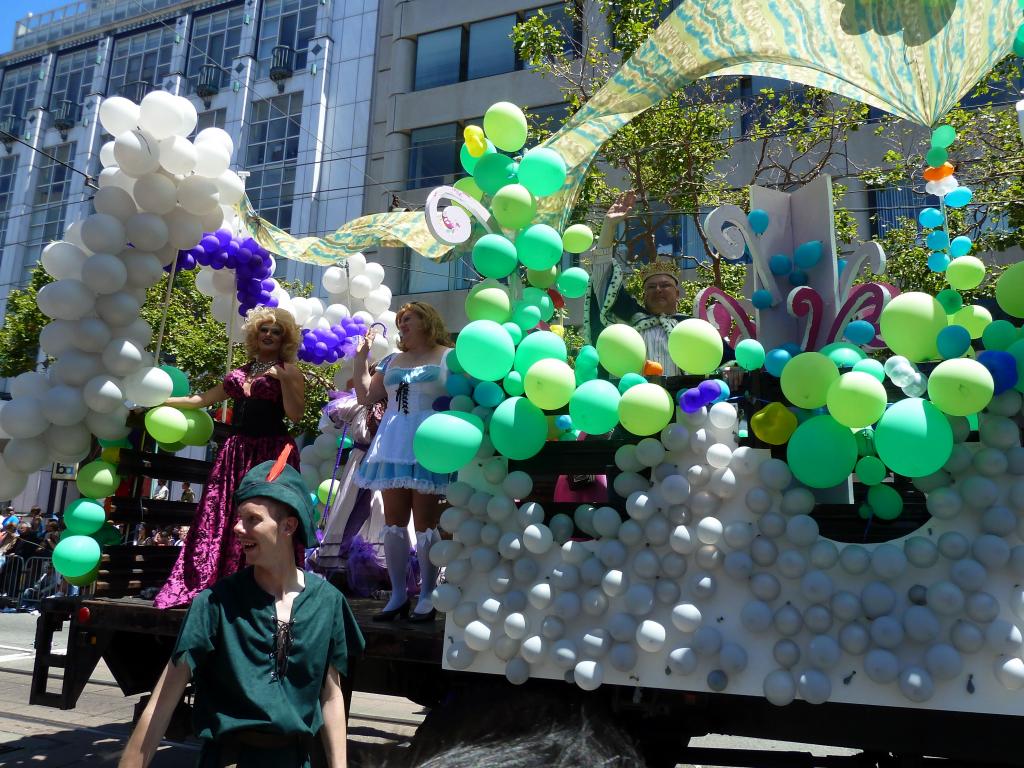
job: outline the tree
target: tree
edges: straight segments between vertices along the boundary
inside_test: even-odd
[[[7,299],[5,321],[0,330],[0,376],[13,377],[23,372],[36,369],[39,349],[38,339],[40,331],[49,321],[37,307],[36,298],[38,291],[52,280],[39,263],[32,270],[28,286],[22,289],[11,291]]]

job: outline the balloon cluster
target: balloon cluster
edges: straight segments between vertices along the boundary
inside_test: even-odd
[[[730,390],[725,381],[710,379],[701,382],[698,386],[681,391],[678,395],[679,406],[684,413],[694,413],[713,404],[727,400],[730,395]]]
[[[179,251],[176,269],[189,270],[208,265],[214,271],[223,269],[234,270],[236,297],[238,303],[237,314],[243,318],[256,306],[276,307],[279,303],[273,294],[278,285],[273,278],[275,263],[271,254],[251,237],[242,240],[236,239],[230,230],[222,228],[214,232],[204,234],[199,244],[186,251]]]
[[[325,363],[333,363],[342,357],[350,357],[354,355],[357,347],[357,339],[366,335],[368,328],[363,318],[354,318],[344,317],[336,324],[327,329],[317,328],[313,330],[304,330],[298,356],[300,360],[318,365]]]

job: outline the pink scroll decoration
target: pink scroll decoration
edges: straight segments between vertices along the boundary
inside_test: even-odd
[[[799,344],[801,349],[806,350],[817,349],[817,342],[824,313],[824,303],[820,294],[808,286],[799,286],[790,291],[787,297],[786,304],[788,315],[798,319],[804,318],[802,336]]]
[[[876,283],[865,283],[854,286],[850,291],[842,307],[838,309],[835,319],[825,340],[826,344],[842,340],[847,325],[854,320],[861,319],[869,322],[876,328],[876,335],[867,346],[873,349],[885,348],[885,343],[878,337],[878,323],[882,311],[892,296],[888,285]]]
[[[756,338],[756,328],[743,304],[717,286],[710,286],[703,289],[696,295],[694,304],[695,316],[710,323],[728,343],[735,347],[739,341],[748,338]]]

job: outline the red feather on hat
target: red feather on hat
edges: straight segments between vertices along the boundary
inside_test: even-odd
[[[286,465],[293,446],[288,443],[284,448],[267,475],[266,482],[273,482],[281,475]]]

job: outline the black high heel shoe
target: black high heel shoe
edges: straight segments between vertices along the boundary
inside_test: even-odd
[[[396,617],[400,617],[404,619],[408,617],[410,610],[410,602],[407,598],[405,602],[396,608],[388,610],[384,610],[372,616],[372,622],[389,622],[394,621]]]
[[[437,613],[436,609],[432,608],[428,613],[420,613],[414,612],[410,613],[407,619],[408,623],[427,623],[432,622],[435,620]]]

